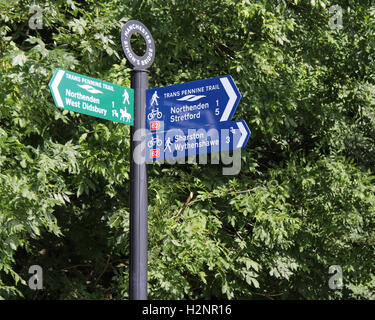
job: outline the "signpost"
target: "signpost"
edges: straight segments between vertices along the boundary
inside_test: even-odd
[[[61,69],[57,69],[54,74],[49,84],[50,89],[56,106],[63,109],[72,111],[96,117],[119,122],[124,124],[133,125],[134,121],[134,90],[111,83]]]
[[[226,76],[218,77],[179,84],[146,90],[146,115],[147,113],[146,128],[149,130],[160,130],[163,121],[163,130],[168,130],[174,128],[186,128],[231,120],[241,99],[241,95],[236,86],[231,76]]]
[[[251,134],[251,133],[245,121],[241,120],[237,121],[229,121],[216,123],[203,126],[197,126],[189,128],[177,128],[166,131],[158,131],[147,136],[146,143],[146,161],[149,162],[156,160],[160,160],[183,157],[209,153],[227,151],[244,148]]]
[[[147,299],[148,225],[147,209],[148,203],[146,162],[217,152],[234,150],[244,148],[251,134],[245,120],[231,121],[241,98],[241,95],[232,78],[228,75],[152,89],[148,89],[148,68],[152,65],[155,55],[155,45],[150,31],[140,21],[130,20],[123,27],[121,34],[121,42],[125,55],[134,68],[131,79],[131,89],[61,69],[57,69],[52,78],[49,85],[56,107],[96,117],[131,125],[130,194],[130,278],[129,286],[130,300],[145,300]],[[146,44],[146,51],[143,56],[136,55],[131,46],[131,36],[136,33],[141,34]]]

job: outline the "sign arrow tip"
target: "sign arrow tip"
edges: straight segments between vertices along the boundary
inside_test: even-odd
[[[237,144],[237,148],[241,148],[244,147],[247,142],[248,138],[250,134],[250,131],[245,121],[241,121],[237,123],[237,125],[241,133],[241,136]]]
[[[228,121],[234,107],[235,108],[238,104],[238,103],[236,104],[237,99],[239,103],[238,97],[241,98],[241,95],[233,82],[233,86],[229,80],[229,76],[221,78],[220,77],[220,82],[221,82],[229,98],[229,100],[227,104],[221,117],[220,121]]]
[[[50,85],[51,90],[55,98],[56,103],[58,107],[64,108],[64,105],[59,92],[58,89],[58,87],[64,75],[65,71],[60,69],[59,69],[56,74],[53,80]]]

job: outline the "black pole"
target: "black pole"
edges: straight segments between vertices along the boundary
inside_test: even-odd
[[[139,138],[141,132],[145,130],[146,102],[146,90],[148,87],[148,72],[145,70],[135,70],[132,72],[131,85],[134,90],[134,125],[131,129],[131,165],[130,172],[131,184],[130,223],[130,300],[147,300],[147,271],[148,257],[147,253],[148,249],[148,217],[147,208],[148,204],[147,189],[147,170],[145,162],[138,159],[134,159],[135,156],[139,158],[140,154],[134,153],[135,149],[141,142]],[[136,131],[137,133],[135,140],[134,138]]]
[[[129,61],[134,67],[131,77],[131,86],[134,90],[134,124],[131,130],[131,154],[130,181],[131,185],[130,190],[130,246],[129,295],[131,300],[147,300],[147,275],[148,253],[148,216],[147,169],[145,161],[145,154],[141,155],[142,149],[142,143],[145,144],[146,108],[146,90],[148,87],[148,72],[146,69],[152,65],[155,55],[155,45],[151,34],[145,25],[136,20],[129,20],[123,27],[121,33],[121,39],[122,45],[125,55]],[[135,33],[141,34],[146,44],[146,53],[142,56],[136,55],[132,49],[131,44],[131,36]]]

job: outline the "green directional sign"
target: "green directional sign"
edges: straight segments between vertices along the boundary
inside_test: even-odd
[[[57,107],[68,110],[96,117],[114,121],[130,125],[134,124],[134,90],[111,83],[61,69],[57,69],[54,74],[49,84],[50,89],[55,103]]]

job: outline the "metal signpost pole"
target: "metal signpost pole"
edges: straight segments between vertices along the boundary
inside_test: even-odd
[[[129,294],[131,300],[147,300],[147,294],[148,235],[148,215],[147,208],[148,204],[147,191],[147,171],[144,154],[143,155],[139,152],[141,144],[145,142],[146,136],[143,132],[145,131],[146,104],[146,90],[148,87],[148,72],[146,69],[152,64],[155,54],[155,46],[150,32],[143,24],[135,20],[130,20],[124,26],[121,33],[121,41],[124,52],[129,61],[133,64],[134,68],[132,73],[131,86],[134,90],[134,125],[131,129],[131,164],[130,173],[131,177],[130,212],[130,273]],[[134,33],[138,33],[142,36],[146,43],[146,53],[141,57],[135,54],[131,47],[130,39]]]
[[[130,272],[130,299],[135,300],[147,300],[147,266],[148,256],[147,254],[148,248],[147,244],[148,238],[147,232],[148,228],[147,224],[148,220],[147,208],[148,204],[147,194],[147,170],[145,162],[137,163],[134,158],[136,148],[141,142],[134,138],[137,132],[145,129],[145,118],[146,90],[148,86],[148,75],[147,71],[139,70],[134,70],[132,74],[131,85],[135,93],[135,118],[134,125],[131,129],[131,158],[130,179],[131,187],[130,192],[131,196],[130,219],[130,253],[131,257]]]

